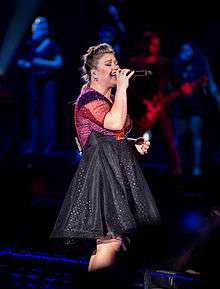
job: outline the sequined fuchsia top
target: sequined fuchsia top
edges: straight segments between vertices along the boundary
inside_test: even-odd
[[[115,139],[119,140],[124,138],[127,131],[132,127],[132,123],[128,115],[126,121],[124,128],[120,130],[116,131],[111,130],[104,128],[104,121],[106,114],[111,110],[112,104],[107,98],[95,90],[88,88],[89,89],[84,89],[77,99],[75,105],[74,120],[75,126],[81,147],[84,147],[88,139],[91,132],[94,131],[107,135],[115,137]]]

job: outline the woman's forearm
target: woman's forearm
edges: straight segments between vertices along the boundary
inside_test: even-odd
[[[113,104],[111,109],[107,115],[106,115],[104,123],[104,127],[108,129],[115,130],[121,130],[124,126],[126,120],[127,114],[127,97],[126,88],[119,88],[121,89],[117,89],[115,96],[114,104]]]

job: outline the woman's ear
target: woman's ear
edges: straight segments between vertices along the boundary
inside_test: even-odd
[[[96,72],[95,69],[92,69],[91,72],[92,75],[96,76]]]
[[[97,74],[95,70],[93,68],[91,71],[91,74],[94,80],[95,80],[99,79],[97,78]]]

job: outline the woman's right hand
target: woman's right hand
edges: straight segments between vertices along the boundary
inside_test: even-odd
[[[138,152],[142,155],[146,154],[148,151],[150,145],[150,141],[144,138],[143,137],[143,141],[138,142],[140,143],[137,142],[135,145],[136,148]]]
[[[116,71],[117,85],[117,89],[121,89],[121,88],[126,90],[127,89],[129,84],[129,80],[134,73],[134,71],[132,71],[129,69],[119,69]]]

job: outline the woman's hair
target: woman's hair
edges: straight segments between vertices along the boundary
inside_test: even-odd
[[[89,48],[86,53],[82,56],[81,76],[81,77],[84,83],[83,88],[85,88],[89,86],[91,79],[91,70],[95,68],[96,68],[98,60],[105,54],[108,53],[113,53],[114,55],[114,51],[112,47],[112,46],[106,43],[103,43],[98,45],[89,47]]]

